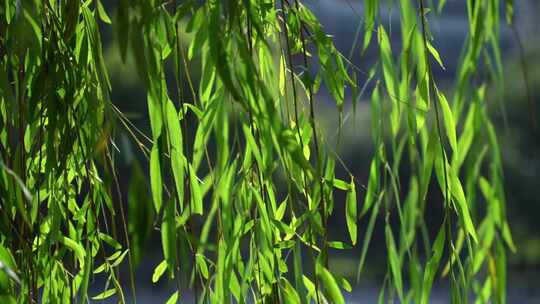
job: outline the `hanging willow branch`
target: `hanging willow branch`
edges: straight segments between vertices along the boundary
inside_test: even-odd
[[[400,1],[391,4],[399,10],[401,49],[393,48],[380,14],[383,7],[379,0],[363,1],[362,54],[369,49],[377,52],[377,61],[367,73],[350,63],[359,37],[355,39],[348,59],[339,52],[314,14],[299,0],[118,1],[113,21],[102,1],[10,1],[0,8],[0,302],[48,303],[98,300],[116,296],[119,302],[126,302],[125,289],[131,289],[131,302],[136,300],[135,279],[134,267],[140,262],[152,228],[159,230],[163,260],[154,270],[151,281],[176,280],[176,290],[167,303],[179,302],[188,289],[199,303],[251,302],[270,303],[345,303],[343,290],[351,291],[351,284],[333,270],[329,251],[361,247],[358,274],[360,278],[379,214],[383,213],[387,263],[387,273],[381,285],[381,297],[427,304],[434,281],[449,274],[453,302],[461,302],[473,295],[480,303],[506,302],[506,247],[515,250],[505,212],[502,166],[495,129],[487,113],[486,88],[490,83],[479,76],[487,63],[495,66],[495,80],[503,77],[499,47],[500,0],[466,1],[469,31],[453,89],[443,93],[431,70],[445,65],[436,48],[439,39],[430,35],[431,1]],[[349,89],[362,95],[372,80],[371,121],[374,151],[367,182],[350,173],[350,182],[335,177],[335,160],[344,165],[328,145],[316,111],[320,86],[329,92],[339,112],[340,128]],[[115,106],[110,94],[112,88],[102,51],[100,28],[113,27],[123,62],[133,59],[145,89],[151,133],[144,134]],[[121,132],[129,134],[148,161],[148,179],[136,165],[129,179],[128,214],[124,214],[124,197],[115,160],[123,156],[114,143]],[[444,201],[444,215],[434,240],[430,238],[424,214],[435,202]],[[330,220],[345,221],[349,235],[338,239],[328,231]],[[87,294],[96,277],[106,279],[101,293]],[[129,265],[130,284],[124,285],[119,266]],[[358,222],[368,222],[362,241],[358,243]],[[512,1],[506,1],[507,22],[511,22]],[[409,168],[407,184],[402,178],[402,164]],[[345,193],[344,208],[335,198]],[[444,1],[438,1],[437,11],[444,10]],[[358,95],[352,94],[354,113]],[[199,80],[190,73],[200,71]]]

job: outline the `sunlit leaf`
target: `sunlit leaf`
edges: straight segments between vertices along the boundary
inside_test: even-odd
[[[112,288],[113,289],[109,289],[91,298],[94,300],[103,300],[108,298],[115,294],[116,294],[116,289]]]
[[[351,177],[350,189],[346,197],[346,220],[348,229],[352,244],[355,246],[357,238],[357,209],[356,188],[354,178]]]
[[[166,260],[164,260],[154,269],[152,277],[152,282],[154,283],[158,282],[162,275],[163,275],[167,268],[167,264]]]
[[[154,206],[156,212],[160,212],[162,204],[162,180],[161,176],[160,155],[157,145],[154,145],[151,152],[150,159],[150,181]]]

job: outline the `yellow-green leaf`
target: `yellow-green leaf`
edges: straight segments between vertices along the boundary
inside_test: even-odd
[[[112,289],[107,290],[91,298],[94,300],[102,300],[110,297],[116,293],[116,289],[112,288]]]
[[[154,283],[158,282],[161,277],[167,268],[167,264],[166,260],[163,260],[154,270],[152,277],[152,282]]]
[[[67,236],[63,236],[60,238],[60,242],[68,248],[72,250],[79,261],[80,265],[84,265],[85,259],[84,260],[86,253],[84,247],[79,243],[70,238],[66,237]]]
[[[109,24],[111,24],[112,23],[110,18],[106,12],[106,11],[103,5],[100,0],[98,0],[97,3],[97,8],[98,14],[101,20],[106,23]]]
[[[167,304],[176,304],[178,302],[179,292],[177,291],[173,293],[169,298],[166,303]]]
[[[193,169],[194,168],[190,168],[190,176],[191,204],[190,208],[192,208],[192,213],[202,215],[203,213],[203,204],[201,191],[199,181],[197,176]]]
[[[445,69],[444,65],[440,56],[437,50],[433,47],[431,43],[428,42],[427,44],[427,48],[430,53],[434,58],[443,70]]]
[[[352,244],[355,245],[357,240],[357,202],[355,184],[354,179],[351,175],[350,189],[347,193],[346,200],[346,220],[348,229]]]
[[[160,212],[162,203],[162,181],[161,172],[160,159],[159,148],[155,143],[151,151],[150,158],[150,179],[152,194],[153,201],[156,212]]]
[[[445,127],[449,142],[455,154],[458,150],[457,149],[456,126],[452,112],[447,100],[443,93],[436,89],[436,90],[443,114],[444,122]]]

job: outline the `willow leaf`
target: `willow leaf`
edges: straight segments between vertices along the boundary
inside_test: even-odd
[[[346,220],[349,233],[351,239],[352,245],[355,245],[357,240],[357,208],[356,189],[354,179],[351,175],[350,189],[347,193],[346,200]]]
[[[170,143],[171,148],[170,151],[171,166],[174,178],[177,196],[179,202],[184,201],[184,164],[183,145],[182,132],[177,112],[175,107],[170,99],[168,99],[166,105],[166,120]]]
[[[439,101],[441,105],[444,121],[446,132],[450,145],[455,153],[457,153],[458,149],[456,133],[456,126],[452,112],[452,111],[444,94],[437,89],[436,91],[438,96]]]
[[[203,203],[202,199],[203,199],[201,192],[199,180],[193,168],[190,168],[190,179],[191,201],[191,206],[192,210],[191,211],[192,213],[202,215],[203,213]]]
[[[158,282],[161,277],[166,270],[167,268],[167,264],[166,260],[164,260],[154,269],[152,277],[152,282],[154,283]]]
[[[80,264],[80,265],[84,265],[85,261],[86,252],[83,246],[79,243],[72,239],[65,236],[63,236],[59,239],[61,243],[68,248],[73,251],[78,260]]]
[[[324,267],[318,263],[317,266],[317,275],[319,279],[322,283],[325,288],[326,293],[330,302],[338,304],[344,304],[345,302],[344,298],[340,290],[339,286],[335,280],[335,279],[331,272]]]
[[[378,175],[379,171],[378,164],[378,159],[374,158],[371,163],[367,189],[366,195],[364,200],[364,204],[362,208],[361,215],[364,215],[371,207],[377,195],[376,190],[377,192],[378,186],[378,179],[379,179]]]
[[[174,276],[174,271],[176,267],[177,251],[177,237],[176,233],[175,212],[176,209],[174,200],[171,200],[165,203],[168,204],[164,208],[163,221],[161,225],[161,238],[164,257],[167,262],[167,267],[169,270],[169,275],[172,279]]]
[[[364,2],[365,7],[364,12],[365,28],[364,32],[363,51],[367,49],[371,40],[372,34],[374,30],[375,21],[379,0],[368,0]]]
[[[458,206],[458,211],[460,218],[464,225],[466,230],[470,235],[474,241],[478,240],[474,224],[473,224],[471,216],[470,217],[469,207],[460,181],[456,174],[450,169],[450,181],[451,187],[450,187],[453,196],[457,202]],[[449,167],[448,162],[447,165]]]
[[[429,52],[437,62],[442,69],[445,70],[445,67],[439,54],[437,50],[433,47],[431,43],[428,42],[427,44],[427,48]]]
[[[442,228],[440,228],[432,248],[432,253],[425,270],[422,288],[422,293],[421,304],[425,304],[429,303],[429,297],[435,276],[439,267],[440,261],[443,253],[445,240],[445,227],[443,222]]]
[[[298,304],[302,303],[298,294],[293,286],[289,283],[287,279],[283,278],[282,279],[282,284],[284,296],[284,303],[291,304]]]
[[[158,145],[154,145],[151,151],[150,158],[150,179],[152,194],[154,205],[156,212],[160,212],[162,203],[162,180],[161,176],[160,155]]]
[[[116,294],[116,289],[114,288],[110,289],[109,289],[91,298],[94,300],[103,300],[108,298],[115,294]]]
[[[404,299],[403,294],[403,284],[401,271],[402,271],[401,267],[401,263],[399,255],[397,251],[394,239],[393,234],[389,225],[387,224],[385,229],[386,241],[388,253],[388,259],[393,280],[396,290],[401,301]]]
[[[166,302],[166,304],[176,304],[178,301],[179,296],[179,292],[177,291],[173,293]]]
[[[98,0],[96,5],[97,7],[98,14],[101,20],[106,23],[109,24],[113,23],[112,22],[105,9],[101,1],[99,0]]]

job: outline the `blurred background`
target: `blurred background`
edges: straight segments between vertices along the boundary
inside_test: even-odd
[[[504,90],[493,87],[488,88],[488,103],[495,105],[490,108],[497,126],[504,166],[508,216],[518,252],[508,254],[508,287],[509,303],[540,303],[540,127],[534,128],[529,119],[532,110],[538,121],[540,114],[540,23],[538,17],[540,10],[540,1],[536,0],[515,1],[514,29],[503,23],[501,30],[501,45],[505,75]],[[338,115],[333,101],[323,87],[316,97],[318,119],[322,129],[326,131],[327,143],[331,149],[335,149],[362,184],[366,184],[372,153],[370,130],[370,112],[368,98],[371,92],[368,84],[366,92],[357,104],[356,114],[352,115],[350,99],[345,106],[346,117],[340,144],[335,146],[335,132],[338,126]],[[150,135],[144,84],[138,77],[134,60],[128,56],[127,63],[122,63],[114,37],[114,18],[113,26],[101,26],[106,64],[110,74],[113,89],[111,101],[139,128]],[[468,32],[466,0],[448,0],[443,13],[430,12],[430,28],[435,39],[433,45],[438,49],[447,70],[435,70],[435,76],[441,87],[452,88],[462,46]],[[332,35],[337,48],[347,56],[350,51],[358,25],[363,15],[363,0],[304,0],[305,4],[318,16],[326,32]],[[162,259],[161,248],[156,231],[150,231],[147,240],[141,240],[146,250],[139,258],[140,262],[136,269],[137,303],[164,302],[176,287],[163,283],[155,285],[151,282],[153,269]],[[376,303],[379,287],[382,282],[386,264],[384,237],[381,226],[376,226],[362,279],[351,294],[346,294],[348,303]],[[134,195],[150,198],[150,189],[129,189],[130,178],[145,178],[148,171],[137,148],[118,123],[115,131],[120,155],[118,164],[124,199]],[[330,258],[330,265],[334,272],[354,279],[358,263],[360,247],[352,250],[334,252]],[[392,45],[399,47],[400,37],[397,1],[386,1],[381,8],[381,18],[390,35]],[[352,54],[352,62],[367,73],[376,58],[376,44],[372,43],[367,52],[361,56],[359,50]],[[331,238],[342,239],[347,233],[343,218],[343,223],[337,218],[329,223]],[[433,303],[449,303],[449,295],[444,283],[433,290]],[[426,214],[427,219],[433,218],[434,227],[441,217],[441,205],[435,202]],[[359,226],[359,240],[363,238],[367,219]],[[115,5],[110,3],[107,8],[111,16],[115,15]],[[199,71],[195,69],[190,73],[198,80]],[[499,107],[496,98],[501,98],[504,107]],[[358,79],[361,87],[367,79]],[[187,44],[190,38],[187,34],[184,40]],[[183,294],[183,302],[190,296]],[[337,202],[336,209],[344,205]],[[341,172],[343,178],[347,176],[346,172]],[[191,66],[198,66],[195,61]],[[127,273],[124,278],[127,284]]]

